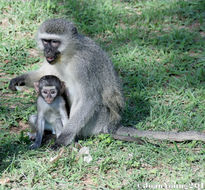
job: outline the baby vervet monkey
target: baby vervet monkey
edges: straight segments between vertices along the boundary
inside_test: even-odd
[[[34,85],[35,89],[38,94],[37,103],[37,115],[32,115],[29,120],[31,128],[31,132],[28,136],[32,139],[35,139],[35,141],[30,147],[31,149],[35,149],[40,147],[41,145],[42,139],[44,132],[44,130],[48,130],[55,134],[57,140],[63,129],[67,122],[68,124],[68,116],[66,108],[66,103],[62,95],[65,91],[65,87],[64,82],[60,81],[60,79],[53,75],[47,75],[40,78],[39,82],[35,82]]]

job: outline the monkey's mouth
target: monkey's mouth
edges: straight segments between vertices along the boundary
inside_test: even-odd
[[[49,64],[53,64],[55,62],[56,58],[57,57],[46,57],[46,61],[47,60]]]
[[[60,54],[56,54],[55,56],[46,57],[47,62],[52,65],[59,61],[60,59]]]
[[[44,55],[46,59],[49,64],[55,64],[59,58],[60,56],[60,52],[58,51],[48,53],[46,50],[44,53]]]

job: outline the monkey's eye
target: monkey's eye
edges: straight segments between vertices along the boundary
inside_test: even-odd
[[[60,45],[60,41],[54,40],[53,41],[52,39],[51,44],[53,47],[58,47]]]
[[[42,38],[42,42],[45,46],[46,45],[49,43],[49,40],[43,39]]]
[[[48,92],[44,90],[42,93],[44,94],[48,94]]]
[[[51,94],[56,94],[56,91],[51,91]]]

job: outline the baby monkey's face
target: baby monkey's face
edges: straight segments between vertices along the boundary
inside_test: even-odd
[[[58,93],[58,91],[56,87],[54,86],[44,86],[41,90],[41,95],[48,104],[51,104],[54,100],[56,97]]]

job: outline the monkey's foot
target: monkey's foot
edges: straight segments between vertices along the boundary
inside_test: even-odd
[[[77,134],[71,133],[67,134],[61,134],[56,141],[57,146],[58,145],[62,145],[66,146],[72,143],[73,142],[74,142],[76,135]]]
[[[40,147],[41,146],[36,143],[34,143],[28,147],[30,148],[28,149],[32,150],[36,149]]]

